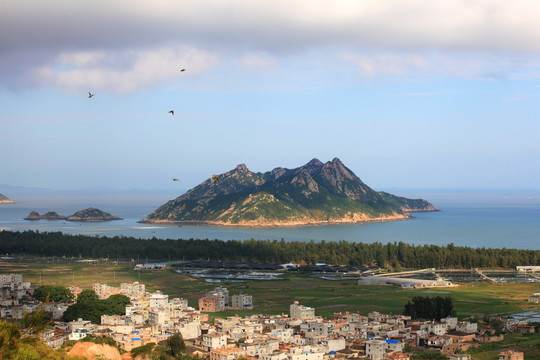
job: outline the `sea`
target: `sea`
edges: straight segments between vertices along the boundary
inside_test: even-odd
[[[3,193],[14,200],[15,204],[0,204],[0,229],[14,231],[58,232],[112,237],[119,236],[147,239],[191,239],[247,240],[251,239],[297,241],[343,241],[373,243],[403,242],[408,244],[445,246],[452,243],[456,246],[464,246],[476,248],[507,248],[540,250],[540,191],[494,190],[490,191],[466,190],[410,190],[386,189],[390,193],[410,198],[423,198],[435,205],[441,211],[413,213],[414,219],[404,221],[313,226],[253,228],[224,227],[196,225],[156,225],[138,223],[142,219],[167,201],[175,198],[181,194],[157,193],[88,194],[66,193],[52,194],[20,193],[15,196]],[[89,207],[96,208],[122,218],[123,220],[95,223],[80,223],[64,221],[23,220],[32,210],[42,214],[52,210],[65,217]]]

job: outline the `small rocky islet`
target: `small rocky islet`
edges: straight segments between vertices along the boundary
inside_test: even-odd
[[[79,211],[69,216],[64,216],[60,215],[53,211],[48,212],[42,215],[35,211],[32,211],[24,220],[63,220],[77,222],[100,222],[116,220],[122,220],[122,218],[115,216],[111,215],[111,214],[95,208],[87,208],[87,209]]]

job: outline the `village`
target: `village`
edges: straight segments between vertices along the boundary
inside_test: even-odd
[[[26,313],[31,313],[39,309],[51,314],[53,321],[50,327],[40,335],[42,341],[52,348],[59,348],[68,340],[79,340],[89,336],[105,336],[113,338],[121,349],[128,351],[146,344],[163,342],[176,333],[180,333],[191,354],[214,360],[235,360],[241,358],[269,360],[321,360],[353,358],[382,359],[409,359],[408,349],[436,350],[454,360],[470,359],[470,355],[461,353],[480,343],[499,341],[504,338],[504,333],[495,333],[494,329],[484,328],[480,331],[476,322],[460,321],[455,317],[447,317],[438,321],[413,319],[409,316],[384,314],[373,311],[364,316],[357,313],[335,313],[332,318],[324,318],[316,315],[316,309],[294,301],[290,306],[290,314],[217,317],[210,322],[208,313],[239,309],[256,310],[252,296],[245,294],[230,295],[226,287],[216,287],[198,301],[198,309],[188,306],[187,299],[171,297],[159,291],[147,292],[143,283],[122,283],[118,288],[102,283],[93,284],[93,290],[101,300],[117,294],[128,296],[131,304],[125,307],[125,315],[102,315],[100,325],[81,319],[62,323],[62,316],[70,304],[64,303],[42,303],[30,297],[35,289],[18,274],[0,274],[0,317],[9,321],[20,321]],[[502,319],[505,332],[531,333],[536,328],[525,320],[521,321]],[[499,360],[523,360],[523,353],[509,349],[501,352]],[[69,288],[75,299],[82,289],[74,286]],[[540,294],[534,294],[529,301],[537,302]]]

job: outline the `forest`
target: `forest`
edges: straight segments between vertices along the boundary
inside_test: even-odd
[[[525,266],[529,265],[536,266],[540,265],[540,250],[502,249],[460,247],[449,244],[445,246],[427,245],[414,245],[398,242],[384,244],[379,242],[369,243],[343,241],[331,242],[268,240],[231,240],[227,241],[203,239],[138,239],[131,237],[104,237],[64,234],[60,232],[42,232],[30,231],[16,232],[4,230],[0,232],[0,253],[11,256],[102,258],[122,260],[130,259],[151,261],[170,260],[200,260],[269,263],[281,264],[290,262],[309,265],[319,263],[360,266],[376,266],[395,269],[408,268],[471,268],[475,267],[488,268],[512,268],[519,265]]]

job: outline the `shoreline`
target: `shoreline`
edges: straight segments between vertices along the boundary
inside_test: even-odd
[[[412,215],[407,214],[402,216],[401,215],[368,219],[355,220],[353,219],[345,219],[334,221],[320,221],[298,222],[270,222],[262,224],[252,223],[227,223],[212,221],[181,221],[159,220],[147,220],[144,219],[137,222],[143,224],[168,225],[183,225],[206,226],[220,228],[222,227],[227,228],[288,228],[301,227],[318,226],[341,225],[361,224],[403,221],[414,219]]]

